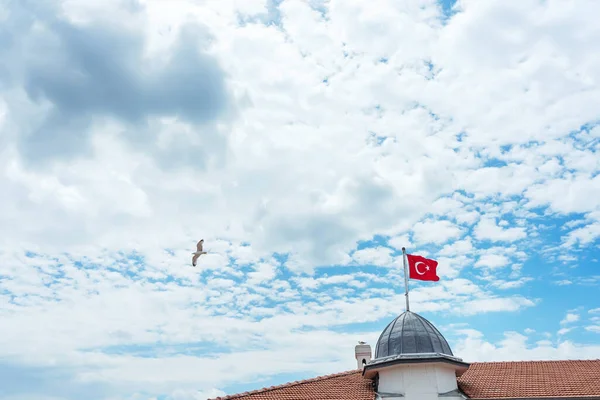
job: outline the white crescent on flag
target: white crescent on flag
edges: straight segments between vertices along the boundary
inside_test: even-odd
[[[426,273],[420,271],[418,266],[421,264],[425,265],[425,271],[428,271],[429,269],[429,267],[423,262],[420,261],[415,263],[415,270],[419,275],[423,275]]]

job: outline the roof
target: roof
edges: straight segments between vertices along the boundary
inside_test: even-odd
[[[381,334],[376,345],[375,355],[375,359],[403,354],[432,353],[439,353],[452,356],[453,354],[448,343],[441,333],[428,320],[421,316],[410,311],[407,311],[401,314],[388,324]]]
[[[467,371],[457,378],[459,389],[470,398],[486,400],[503,399],[538,399],[545,398],[576,399],[600,399],[600,360],[567,360],[559,361],[472,362]],[[371,385],[371,380],[363,378],[361,370],[352,370],[336,374],[328,375],[218,398],[213,400],[327,400],[375,400],[375,393]]]
[[[527,361],[505,362],[490,362],[472,363],[467,371],[457,379],[459,387],[468,397],[475,399],[532,398],[547,398],[551,397],[570,398],[583,398],[587,397],[600,398],[600,360],[566,360],[562,361]]]
[[[353,370],[335,374],[327,375],[270,387],[223,397],[218,397],[214,400],[242,399],[247,400],[329,400],[373,400],[375,396],[371,380],[363,378],[361,370]]]

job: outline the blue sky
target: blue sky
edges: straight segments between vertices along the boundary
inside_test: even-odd
[[[439,282],[410,281],[411,310],[429,319],[447,338],[455,354],[467,361],[600,358],[599,242],[600,234],[600,116],[595,105],[600,99],[598,1],[578,0],[571,9],[555,2],[484,2],[291,0],[199,3],[128,0],[23,2],[0,2],[0,188],[0,375],[8,378],[0,388],[0,400],[140,399],[199,400],[355,368],[354,347],[359,339],[374,345],[385,326],[405,309],[401,249],[438,260]],[[208,252],[193,269],[191,255],[202,237]]]

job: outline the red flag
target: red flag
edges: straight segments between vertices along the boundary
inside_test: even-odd
[[[417,255],[411,255],[407,254],[407,257],[409,269],[409,277],[413,279],[425,281],[439,281],[439,278],[436,273],[438,262],[434,260],[425,258],[421,256]]]

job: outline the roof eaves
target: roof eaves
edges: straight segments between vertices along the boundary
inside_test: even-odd
[[[447,392],[441,393],[438,394],[438,397],[457,397],[457,396],[461,397],[465,399],[469,399],[468,398],[461,390],[457,388],[458,389],[454,389]]]
[[[435,353],[427,354],[419,353],[414,355],[408,354],[387,357],[380,360],[375,359],[368,364],[364,366],[362,373],[363,377],[367,371],[399,364],[406,364],[425,363],[440,362],[449,364],[464,368],[469,368],[470,364],[462,361],[461,359],[451,356],[439,353]]]

